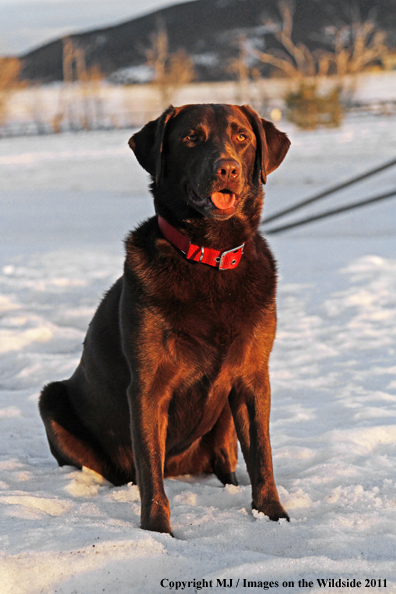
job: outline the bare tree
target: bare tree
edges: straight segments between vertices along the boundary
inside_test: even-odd
[[[265,21],[266,25],[271,29],[274,36],[280,43],[284,49],[270,48],[267,52],[263,52],[256,49],[251,50],[252,54],[260,61],[271,65],[284,73],[289,78],[313,77],[318,73],[317,60],[314,54],[302,43],[295,43],[292,38],[294,10],[294,2],[283,0],[279,2],[279,9],[282,21],[277,23],[269,19]],[[323,69],[323,64],[318,67]]]
[[[319,49],[312,51],[302,43],[295,43],[292,37],[293,29],[294,3],[290,0],[280,0],[279,5],[281,21],[277,23],[268,19],[265,24],[271,28],[274,36],[280,43],[281,48],[271,48],[265,52],[254,49],[250,51],[262,63],[271,65],[291,80],[296,82],[286,95],[285,100],[289,118],[303,128],[313,128],[318,125],[337,126],[342,120],[343,106],[350,104],[356,89],[356,75],[362,72],[371,64],[381,62],[387,53],[386,34],[369,20],[362,23],[356,15],[352,24],[339,28],[333,28],[330,40],[331,51]],[[324,77],[332,75],[330,88],[324,93],[321,83]],[[322,94],[318,91],[322,87]]]
[[[271,27],[273,35],[282,45],[283,49],[270,48],[266,53],[256,50],[251,51],[259,61],[269,64],[283,72],[287,77],[297,79],[335,74],[339,76],[351,75],[363,72],[367,67],[375,62],[382,62],[388,51],[385,32],[377,28],[374,22],[370,20],[361,23],[357,15],[351,25],[346,25],[340,28],[333,27],[330,43],[331,51],[317,50],[312,52],[309,48],[302,43],[295,43],[292,38],[293,28],[294,4],[293,0],[281,0],[278,5],[281,16],[281,22],[276,23],[271,20],[265,20],[267,26]]]
[[[85,67],[81,74],[79,79],[83,108],[83,127],[86,129],[95,128],[99,128],[104,118],[103,102],[101,95],[101,84],[104,78],[99,66],[95,65],[89,68]]]
[[[64,91],[61,95],[60,104],[58,111],[53,120],[53,127],[55,131],[60,131],[61,122],[66,112],[69,124],[72,129],[82,127],[85,129],[90,129],[99,125],[103,120],[103,109],[102,100],[100,94],[100,84],[104,77],[98,65],[87,68],[84,50],[73,42],[69,37],[63,38],[63,65]]]
[[[236,40],[238,51],[237,56],[229,60],[226,70],[235,76],[236,82],[236,87],[235,100],[237,104],[242,104],[247,103],[251,104],[254,108],[262,113],[267,109],[268,99],[261,83],[262,80],[260,70],[254,62],[255,61],[250,52],[249,43],[245,35],[240,35]]]
[[[176,53],[170,54],[169,52],[167,31],[163,23],[159,22],[157,26],[157,32],[151,36],[151,47],[146,50],[147,65],[153,70],[153,82],[157,87],[159,91],[161,105],[161,109],[165,109],[169,105],[172,96],[178,88],[192,81],[195,77],[194,67],[192,61],[183,49],[179,49]]]
[[[77,113],[78,110],[76,105],[75,98],[72,87],[72,83],[78,79],[77,73],[81,74],[81,70],[85,70],[85,62],[81,64],[82,53],[78,51],[70,37],[63,37],[63,86],[60,93],[59,102],[59,106],[56,114],[53,119],[53,127],[55,132],[60,132],[61,128],[61,122],[66,118],[66,125],[73,130],[79,128],[79,119]]]
[[[368,67],[374,63],[382,62],[389,50],[386,44],[387,33],[382,30],[377,28],[373,21],[368,20],[363,23],[356,19],[351,25],[347,25],[339,29],[335,29],[333,33],[333,51],[325,54],[329,61],[335,65],[335,71],[338,76],[353,75],[363,72]]]
[[[284,98],[287,117],[298,126],[305,129],[311,129],[321,125],[338,125],[342,119],[342,109],[340,103],[340,93],[338,88],[333,89],[325,95],[319,95],[318,88],[318,77],[328,74],[330,64],[330,60],[327,55],[320,51],[312,52],[304,43],[295,43],[292,37],[293,30],[294,4],[291,0],[283,0],[278,3],[281,16],[281,21],[277,23],[268,19],[265,23],[280,44],[282,48],[271,48],[266,52],[251,48],[251,52],[260,62],[271,65],[289,79],[295,83],[286,93]]]
[[[238,56],[230,60],[226,70],[236,76],[237,84],[236,102],[241,104],[246,103],[250,103],[250,89],[251,69],[249,66],[248,61],[249,53],[247,47],[246,37],[242,35],[237,38],[238,50]]]

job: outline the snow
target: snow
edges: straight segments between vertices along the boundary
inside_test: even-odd
[[[140,497],[136,484],[116,488],[88,469],[59,468],[49,450],[36,404],[42,384],[69,376],[78,362],[86,328],[103,293],[122,272],[123,238],[129,229],[154,212],[147,190],[147,177],[127,147],[128,130],[6,139],[0,141],[0,504],[0,594],[95,594],[106,591],[121,594],[177,591],[191,592],[270,591],[295,592],[343,591],[396,592],[396,213],[393,199],[282,234],[268,236],[280,265],[278,335],[271,360],[272,404],[271,429],[275,474],[281,500],[292,519],[275,523],[252,511],[249,478],[241,455],[237,471],[240,486],[223,488],[214,476],[186,477],[165,480],[175,538],[139,530]],[[302,133],[282,122],[278,125],[289,132],[293,146],[283,165],[268,178],[265,215],[391,159],[396,152],[396,118],[348,118],[341,129]],[[395,167],[299,213],[295,217],[396,188]],[[339,579],[360,580],[360,588],[337,585]],[[334,586],[320,587],[316,579],[335,579]]]

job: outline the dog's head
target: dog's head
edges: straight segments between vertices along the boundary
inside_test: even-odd
[[[152,187],[157,204],[164,200],[169,209],[181,218],[193,218],[200,215],[214,219],[225,220],[242,213],[247,197],[262,196],[261,184],[266,183],[267,175],[276,169],[283,160],[291,144],[285,134],[281,132],[270,122],[262,118],[249,106],[199,104],[180,107],[170,106],[159,118],[147,124],[129,140],[129,144],[143,168],[151,174],[153,181]]]

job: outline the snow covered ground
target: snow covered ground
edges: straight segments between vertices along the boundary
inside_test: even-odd
[[[279,329],[271,363],[273,398],[271,426],[275,473],[281,499],[290,514],[291,522],[274,523],[251,512],[249,479],[241,457],[237,471],[240,486],[223,488],[214,476],[166,480],[175,537],[139,530],[139,495],[136,485],[115,488],[91,472],[58,467],[49,451],[36,403],[43,383],[67,377],[77,365],[86,328],[102,294],[121,273],[123,254],[122,238],[137,222],[154,212],[146,189],[148,180],[127,147],[127,130],[56,136],[4,139],[0,141],[0,544],[0,594],[72,594],[189,592],[202,592],[327,591],[396,592],[396,201],[392,200],[269,238],[279,262]],[[291,133],[292,148],[282,167],[270,176],[266,192],[266,215],[328,186],[396,157],[396,120],[385,118],[349,118],[341,129],[304,133],[280,124]],[[313,207],[307,213],[390,190],[396,187],[396,167]],[[342,587],[338,580],[360,580],[360,587]],[[322,588],[317,579],[335,579]]]

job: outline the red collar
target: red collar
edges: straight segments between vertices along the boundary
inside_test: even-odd
[[[244,247],[244,243],[240,246],[226,251],[222,251],[211,248],[205,248],[192,244],[188,238],[171,225],[162,217],[158,215],[158,224],[162,233],[167,240],[185,254],[186,259],[210,265],[220,270],[233,269],[237,267],[242,257]]]

